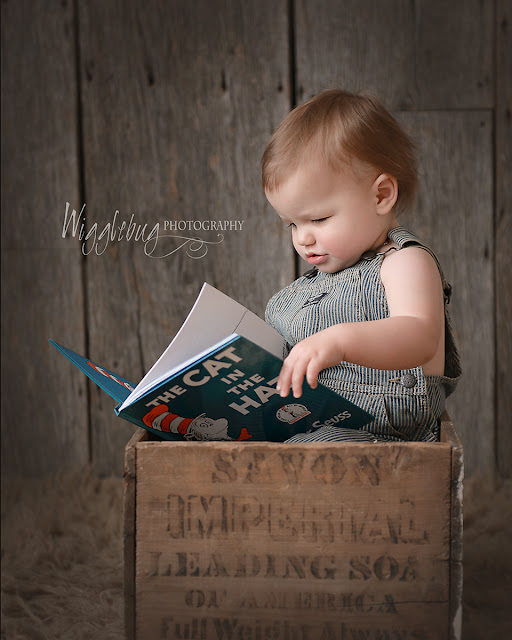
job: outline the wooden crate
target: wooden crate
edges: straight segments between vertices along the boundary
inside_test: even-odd
[[[176,443],[151,441],[144,429],[137,432],[127,445],[125,460],[125,572],[126,628],[128,640],[196,639],[201,640],[452,640],[460,637],[462,572],[462,447],[451,422],[445,413],[439,443],[334,444],[218,443]]]

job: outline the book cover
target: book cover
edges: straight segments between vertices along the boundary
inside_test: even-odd
[[[50,341],[92,380],[119,402],[115,410],[117,415],[167,440],[242,441],[283,441],[300,432],[309,432],[328,424],[358,429],[370,421],[372,416],[333,391],[320,384],[313,390],[304,380],[302,397],[296,399],[291,395],[283,399],[275,389],[282,363],[283,338],[264,322],[241,305],[205,283],[196,303],[177,335],[155,364],[136,387],[124,378],[54,342]]]

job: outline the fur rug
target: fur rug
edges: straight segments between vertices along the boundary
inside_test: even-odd
[[[99,478],[87,470],[79,473],[40,480],[2,479],[2,640],[123,640],[122,507],[123,482],[118,478]],[[463,640],[504,640],[512,637],[512,480],[472,478],[465,483],[464,593]]]
[[[2,633],[1,640],[124,640],[123,604],[122,514],[123,482],[120,478],[98,479],[90,471],[40,480],[2,479]]]

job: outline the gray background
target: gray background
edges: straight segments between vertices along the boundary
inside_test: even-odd
[[[267,299],[304,269],[296,263],[290,240],[266,202],[260,186],[260,156],[273,129],[294,105],[331,86],[374,92],[406,127],[419,147],[421,186],[416,212],[402,222],[434,247],[454,288],[451,311],[463,359],[464,377],[448,408],[465,448],[467,474],[497,470],[512,476],[511,400],[509,366],[512,351],[510,266],[511,218],[510,158],[511,150],[511,0],[237,0],[90,0],[2,1],[2,469],[36,476],[73,469],[90,462],[99,474],[121,474],[124,447],[134,428],[113,415],[114,401],[88,381],[47,342],[50,337],[136,382],[161,353],[183,321],[205,279],[262,316]],[[152,227],[166,220],[243,220],[243,231],[226,231],[223,243],[207,245],[208,253],[200,259],[189,258],[185,247],[160,260],[146,256],[142,241],[112,241],[102,255],[83,255],[80,239],[62,236],[66,202],[79,212],[84,202],[88,229],[95,222],[101,230],[119,210],[118,219]],[[208,242],[217,241],[216,232],[194,232]]]

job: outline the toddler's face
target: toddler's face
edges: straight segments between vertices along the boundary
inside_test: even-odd
[[[310,162],[297,169],[278,189],[266,193],[267,198],[285,224],[291,226],[293,243],[296,250],[303,259],[323,272],[334,273],[355,264],[366,250],[378,248],[386,239],[389,229],[394,225],[390,223],[393,216],[383,215],[377,212],[378,196],[375,180],[378,172],[372,177],[357,174],[347,165],[346,169],[334,171],[318,163]]]

